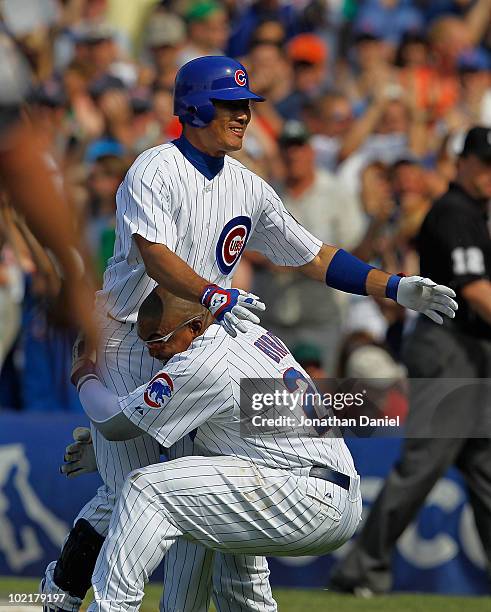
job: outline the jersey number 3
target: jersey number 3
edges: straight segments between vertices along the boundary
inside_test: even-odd
[[[308,379],[298,370],[290,366],[283,374],[284,383],[287,389],[291,393],[299,392],[303,394],[302,408],[307,418],[318,420],[319,418],[315,409],[315,398],[318,397],[318,393],[316,389]],[[327,432],[329,428],[328,426],[313,426],[319,436],[321,436]]]

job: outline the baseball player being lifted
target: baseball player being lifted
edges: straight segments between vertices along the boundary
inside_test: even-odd
[[[158,363],[146,354],[136,335],[135,323],[139,306],[157,284],[182,298],[204,305],[231,336],[247,329],[245,321],[259,322],[250,309],[262,310],[265,306],[255,297],[230,288],[231,279],[245,247],[259,251],[276,264],[297,267],[308,276],[343,291],[392,298],[402,305],[424,313],[438,323],[442,322],[441,313],[452,318],[457,307],[452,290],[419,277],[401,278],[373,268],[341,249],[323,244],[298,224],[269,185],[227,154],[240,149],[251,114],[249,102],[263,99],[250,91],[247,73],[241,64],[227,57],[204,57],[193,60],[182,67],[176,78],[173,110],[183,124],[183,134],[178,140],[152,148],[140,155],[129,170],[117,193],[117,221],[115,250],[104,277],[104,285],[96,300],[102,338],[97,357],[98,374],[106,386],[120,395],[127,394],[146,381],[159,369]],[[44,583],[45,593],[61,589],[70,594],[64,601],[63,608],[76,611],[89,586],[92,567],[107,529],[111,513],[126,476],[131,470],[159,462],[159,445],[147,433],[128,441],[107,441],[93,427],[93,436],[98,468],[105,484],[80,513],[62,551],[59,561],[48,566]],[[237,597],[237,584],[245,577],[267,572],[266,562],[256,558],[253,566],[238,569],[237,559],[224,555],[222,566],[214,569],[214,574],[220,574],[219,589],[229,601]],[[266,597],[254,580],[238,610],[275,610],[274,601],[264,605]],[[181,565],[181,575],[192,574],[202,562],[198,555],[184,557],[180,552],[175,562]],[[189,610],[189,598],[172,609]],[[178,448],[170,452],[173,457],[188,451]]]
[[[269,390],[272,380],[290,393],[302,388],[314,392],[313,383],[282,342],[261,326],[246,322],[244,332],[233,338],[198,304],[182,300],[157,287],[142,304],[138,317],[138,332],[154,357],[167,363],[149,382],[120,398],[99,381],[92,363],[81,360],[75,374],[81,401],[88,416],[105,437],[119,440],[140,435],[144,430],[166,448],[195,429],[195,451],[202,456],[185,457],[134,471],[128,477],[112,516],[109,532],[98,559],[93,578],[96,601],[89,610],[138,610],[146,581],[174,542],[188,538],[209,548],[229,553],[288,555],[324,554],[342,545],[354,532],[361,516],[361,499],[359,481],[349,450],[337,431],[329,430],[318,436],[310,425],[261,435],[260,427],[245,434],[241,430],[241,383],[245,378],[264,379]],[[299,401],[294,411],[287,411],[300,424],[304,409]]]

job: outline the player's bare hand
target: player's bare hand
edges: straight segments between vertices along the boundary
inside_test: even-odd
[[[257,324],[261,323],[259,317],[251,311],[265,311],[265,304],[256,295],[237,289],[224,289],[215,284],[211,284],[206,286],[201,298],[201,302],[232,337],[237,336],[237,331],[246,332],[248,328],[243,321],[247,321]]]
[[[412,276],[410,277],[402,278],[399,284],[397,292],[397,302],[407,308],[423,313],[435,322],[439,324],[443,324],[443,319],[442,314],[450,318],[454,318],[458,306],[457,302],[453,299],[456,295],[454,291],[448,287],[434,283],[431,279],[418,276]]]
[[[67,446],[65,450],[64,462],[60,467],[60,472],[69,478],[73,478],[83,474],[90,473],[97,471],[97,467],[90,429],[83,427],[77,427],[73,432],[73,438],[75,442]]]

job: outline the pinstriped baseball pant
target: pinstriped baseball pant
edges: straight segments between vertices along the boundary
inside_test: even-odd
[[[265,558],[248,555],[215,554],[212,550],[180,539],[165,558],[164,596],[161,603],[163,612],[203,612],[208,610],[213,583],[213,598],[218,612],[276,612],[277,606],[273,598],[269,582],[269,569]],[[156,441],[147,434],[126,442],[112,442],[105,440],[96,429],[91,428],[99,471],[105,484],[98,489],[96,496],[85,505],[76,519],[86,518],[101,535],[106,535],[112,512],[127,475],[135,469],[160,462],[160,450]],[[101,348],[98,352],[98,373],[105,385],[120,395],[126,394],[149,380],[162,365],[150,357],[143,343],[138,340],[134,326],[122,323],[100,316]],[[193,454],[193,445],[188,437],[174,445],[169,451],[170,459]]]
[[[217,552],[180,537],[169,550],[164,559],[164,588],[161,611],[168,612],[208,611],[211,592],[213,586],[213,599],[216,609],[220,612],[245,612],[250,611],[277,612],[277,605],[273,598],[269,581],[270,573],[266,558],[262,556]],[[186,436],[169,449],[168,454],[170,460],[198,454],[190,438]]]
[[[216,550],[239,553],[299,556],[325,554],[339,547],[353,535],[361,516],[359,477],[353,477],[349,492],[331,483],[287,470],[266,468],[236,457],[186,457],[166,463],[136,470],[128,477],[112,517],[107,538],[99,556],[92,579],[95,597],[88,612],[125,612],[138,610],[142,600],[144,586],[153,571],[176,540],[184,538]]]

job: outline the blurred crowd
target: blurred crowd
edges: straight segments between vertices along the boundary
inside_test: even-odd
[[[243,148],[237,158],[273,185],[294,217],[323,241],[344,248],[372,264],[396,273],[417,274],[419,269],[415,243],[421,223],[433,200],[445,191],[454,174],[464,132],[474,124],[491,126],[491,0],[131,0],[38,0],[35,10],[23,11],[21,0],[4,0],[1,26],[14,36],[29,65],[33,81],[31,100],[24,113],[33,126],[33,137],[43,140],[55,176],[74,210],[91,255],[98,285],[114,245],[115,193],[133,159],[146,148],[177,138],[181,127],[173,115],[172,92],[175,73],[182,64],[198,56],[225,54],[238,58],[248,68],[252,90],[266,97],[266,102],[255,105]],[[256,293],[268,304],[261,322],[282,337],[313,375],[367,376],[376,371],[381,379],[405,376],[398,362],[402,330],[412,323],[397,303],[340,294],[289,270],[279,269],[257,253],[246,251],[233,283]],[[79,410],[77,399],[67,383],[72,337],[55,329],[41,308],[55,277],[47,257],[29,247],[28,232],[4,230],[13,224],[8,203],[0,193],[2,218],[0,229],[0,370],[0,406],[37,410]]]

